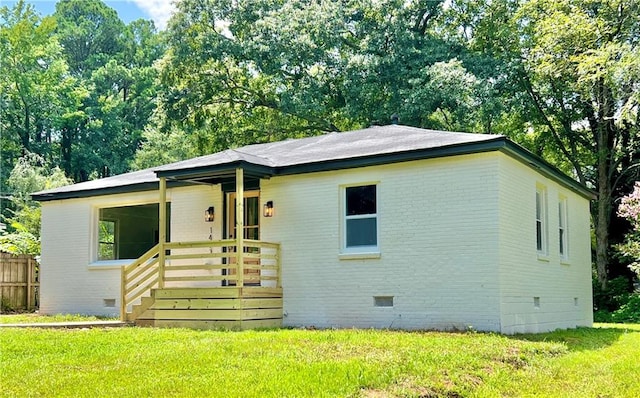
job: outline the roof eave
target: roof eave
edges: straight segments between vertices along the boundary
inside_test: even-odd
[[[104,188],[99,188],[76,191],[62,192],[53,193],[31,194],[32,199],[39,202],[45,202],[57,200],[83,198],[95,196],[99,196],[121,194],[137,192],[154,191],[159,189],[159,185],[157,181],[153,182],[148,182]],[[190,183],[179,181],[168,182],[168,187],[175,187],[192,185]]]
[[[548,162],[519,145],[505,139],[505,144],[500,150],[504,153],[521,162],[528,166],[533,168],[543,175],[554,180],[569,189],[589,200],[594,200],[598,197],[596,193],[579,182],[570,177]]]
[[[454,144],[435,148],[428,148],[383,154],[372,155],[352,158],[338,159],[280,167],[276,169],[276,176],[284,175],[301,174],[314,172],[333,171],[342,169],[372,166],[410,161],[477,153],[486,152],[497,150],[503,147],[506,137],[499,136],[494,139],[469,143]]]

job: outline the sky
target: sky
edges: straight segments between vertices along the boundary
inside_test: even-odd
[[[108,6],[116,10],[121,20],[127,24],[132,21],[140,18],[153,20],[157,28],[161,30],[165,29],[167,22],[174,10],[173,0],[101,0]],[[37,12],[42,16],[54,14],[55,9],[55,5],[59,0],[26,0],[26,2],[32,4]],[[17,2],[17,0],[0,0],[0,6],[4,6],[13,7]]]

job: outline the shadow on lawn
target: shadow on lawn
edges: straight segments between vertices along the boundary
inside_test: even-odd
[[[536,334],[523,334],[511,336],[513,339],[536,342],[554,342],[566,344],[570,351],[578,351],[595,350],[609,346],[616,342],[621,336],[630,333],[640,333],[639,328],[632,328],[628,327],[623,324],[609,324],[605,327],[581,328],[565,330],[559,330],[551,332]]]

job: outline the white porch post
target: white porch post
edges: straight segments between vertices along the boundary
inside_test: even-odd
[[[236,206],[235,210],[236,230],[236,268],[237,266],[236,275],[237,279],[236,284],[237,287],[243,287],[244,277],[244,246],[244,183],[243,168],[236,168]]]
[[[166,230],[166,222],[167,218],[166,209],[166,177],[159,177],[159,191],[160,195],[159,202],[159,239],[158,246],[159,244],[158,267],[159,272],[158,281],[158,286],[160,289],[164,288],[165,266],[165,256]]]

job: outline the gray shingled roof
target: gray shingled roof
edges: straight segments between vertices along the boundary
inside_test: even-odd
[[[507,140],[504,136],[437,131],[398,125],[387,125],[346,132],[324,134],[319,136],[246,146],[153,168],[35,193],[33,197],[37,200],[47,200],[153,189],[157,189],[158,174],[169,179],[185,180],[223,172],[230,173],[238,166],[259,169],[262,176],[266,176],[337,169],[395,162],[439,156],[447,156],[459,154],[503,149],[508,145],[511,152],[520,152],[520,156],[547,168],[576,184],[573,180],[563,175],[541,159]]]
[[[437,131],[398,125],[387,126],[376,126],[365,129],[346,132],[337,132],[301,139],[293,139],[271,143],[250,145],[159,167],[156,171],[174,171],[230,163],[234,161],[245,161],[252,164],[271,167],[280,167],[345,159],[418,150],[493,140],[503,136]]]

